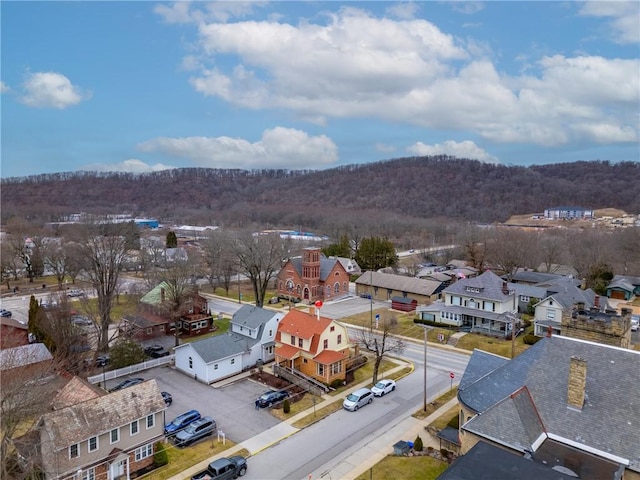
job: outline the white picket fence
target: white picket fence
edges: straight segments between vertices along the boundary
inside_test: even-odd
[[[174,355],[170,355],[154,359],[150,359],[144,362],[115,370],[105,371],[97,375],[91,376],[87,378],[87,381],[93,384],[104,382],[141,371],[155,367],[174,363]]]

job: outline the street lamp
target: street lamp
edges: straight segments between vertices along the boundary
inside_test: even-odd
[[[422,325],[424,329],[424,371],[423,394],[423,411],[426,412],[427,410],[427,330],[427,325]]]

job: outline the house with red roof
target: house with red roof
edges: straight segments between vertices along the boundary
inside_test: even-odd
[[[307,311],[292,310],[283,317],[278,326],[276,337],[275,360],[276,364],[284,368],[296,370],[318,381],[328,385],[337,380],[344,380],[346,376],[346,364],[352,352],[352,345],[350,344],[346,327],[339,322],[319,315],[319,311],[312,308]]]

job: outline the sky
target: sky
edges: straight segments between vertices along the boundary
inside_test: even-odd
[[[514,1],[459,2],[309,1],[240,2],[0,1],[1,37],[1,178],[83,170],[139,173],[186,167],[257,169],[322,169],[405,157],[443,154],[505,165],[531,165],[589,160],[640,161],[640,2]]]

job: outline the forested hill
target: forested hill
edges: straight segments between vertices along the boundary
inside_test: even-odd
[[[227,223],[256,222],[278,224],[307,224],[309,219],[366,211],[367,215],[386,212],[409,217],[430,218],[441,217],[484,222],[503,221],[512,215],[537,212],[553,206],[572,205],[595,209],[610,207],[633,213],[640,213],[640,163],[591,161],[523,167],[489,164],[471,160],[439,156],[404,158],[316,171],[202,169],[198,168],[168,170],[146,174],[78,172],[42,175],[2,180],[1,198],[3,222],[15,214],[49,221],[58,220],[62,214],[78,212],[103,213],[130,213],[137,216],[157,217],[164,222],[195,223],[210,222]]]

